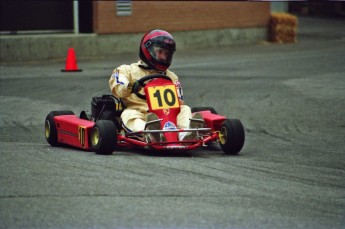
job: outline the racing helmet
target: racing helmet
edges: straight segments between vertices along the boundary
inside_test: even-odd
[[[171,64],[174,52],[176,51],[176,45],[173,36],[169,33],[163,30],[156,29],[149,32],[144,35],[141,41],[139,55],[141,60],[145,62],[150,68],[154,68],[161,71],[166,71]]]

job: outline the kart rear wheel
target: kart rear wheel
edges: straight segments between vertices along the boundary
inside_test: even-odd
[[[239,153],[244,145],[245,137],[244,127],[240,121],[236,119],[226,119],[222,124],[219,135],[219,142],[222,149],[225,154],[230,154],[234,155]]]
[[[117,140],[117,129],[115,125],[112,121],[108,120],[98,120],[94,126],[91,131],[90,140],[91,146],[93,150],[96,154],[107,155],[111,155],[113,151],[115,148]]]
[[[212,107],[194,107],[191,109],[192,113],[202,111],[211,111],[212,114],[218,114],[214,108]]]
[[[120,125],[119,121],[118,121],[120,118],[116,116],[114,112],[108,111],[104,111],[104,113],[103,111],[98,119],[99,120],[107,120],[112,121],[115,125],[117,129],[120,129],[121,126]]]
[[[67,115],[73,115],[75,114],[71,111],[51,111],[47,116],[45,122],[45,136],[48,143],[52,146],[59,146],[60,144],[58,141],[58,135],[56,126],[54,121],[54,117],[58,116]]]

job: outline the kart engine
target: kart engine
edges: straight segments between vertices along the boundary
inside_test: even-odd
[[[124,108],[123,102],[119,99],[111,95],[104,95],[100,97],[93,97],[91,103],[91,120],[96,121],[100,119],[111,120],[117,120],[117,119],[121,114]]]

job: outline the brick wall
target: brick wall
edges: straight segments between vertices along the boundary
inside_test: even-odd
[[[169,31],[202,30],[215,29],[236,28],[265,27],[268,25],[270,10],[270,2],[243,2],[211,1],[132,1],[132,16],[116,16],[116,1],[93,1],[94,16],[93,23],[94,32],[99,34],[122,33],[128,33],[145,32],[157,28],[163,29]]]

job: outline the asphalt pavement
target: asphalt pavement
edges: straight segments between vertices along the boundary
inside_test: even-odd
[[[171,70],[180,77],[184,90],[185,102],[192,107],[199,106],[210,106],[226,117],[240,119],[245,127],[246,141],[243,149],[238,156],[225,156],[217,145],[181,154],[158,154],[146,151],[120,150],[109,156],[102,156],[72,148],[55,148],[47,144],[44,135],[44,119],[51,110],[72,110],[77,114],[82,110],[89,110],[92,96],[110,93],[108,80],[113,69],[119,65],[137,61],[137,53],[115,56],[111,59],[82,60],[77,63],[83,71],[78,73],[64,73],[60,71],[64,66],[64,61],[55,61],[0,64],[0,228],[311,228],[345,228],[345,39],[344,20],[312,18],[300,18],[297,44],[274,44],[266,42],[251,45],[223,47],[191,51],[177,50]]]

